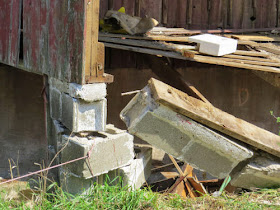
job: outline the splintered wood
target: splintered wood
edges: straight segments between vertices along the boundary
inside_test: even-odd
[[[158,102],[174,110],[174,111],[186,116],[196,121],[213,129],[221,132],[245,143],[251,145],[257,149],[260,149],[276,156],[280,158],[280,137],[266,130],[260,128],[241,119],[234,117],[234,116],[220,110],[209,104],[207,104],[200,100],[187,95],[187,94],[172,87],[155,79],[151,79],[149,82],[149,86],[152,92],[154,99]]]

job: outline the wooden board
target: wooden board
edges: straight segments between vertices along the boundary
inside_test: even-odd
[[[24,69],[39,74],[47,74],[52,77],[65,81],[70,82],[82,83],[83,63],[84,26],[84,1],[56,0],[23,0],[23,57]]]
[[[71,82],[82,83],[83,65],[83,60],[84,22],[84,1],[56,0],[48,0],[50,5],[49,14],[49,45],[48,49],[49,67],[50,75],[65,81]]]
[[[259,35],[251,34],[249,35],[231,35],[232,38],[236,38],[236,39],[248,41],[254,41],[259,42],[257,41],[264,42],[280,42],[280,37],[278,36],[269,36]]]
[[[40,40],[44,40],[46,42],[47,40],[41,37],[41,29],[47,26],[42,24],[42,28],[41,25],[41,16],[47,16],[47,14],[41,14],[41,1],[27,0],[23,0],[23,54],[23,58],[24,68],[29,70],[33,72],[38,72],[42,73],[44,71],[41,67],[41,56],[40,56],[42,53],[42,56],[46,56],[46,52],[41,52],[41,50],[43,50],[40,45]]]
[[[7,0],[1,0],[0,3],[0,58],[0,62],[2,62],[13,66],[17,66],[18,65],[19,53],[19,49],[20,29],[20,25],[21,9],[22,1],[20,0],[15,1]]]
[[[232,55],[227,55],[223,57],[217,57],[201,55],[197,54],[197,52],[191,51],[186,51],[184,52],[184,56],[177,52],[171,52],[160,50],[151,49],[131,46],[117,44],[109,43],[104,43],[106,47],[124,50],[147,54],[172,58],[192,61],[211,64],[220,65],[238,68],[248,69],[258,71],[271,72],[279,74],[280,73],[280,69],[275,67],[269,66],[264,66],[267,65],[271,65],[268,63],[272,60],[260,58],[255,57],[251,57]],[[251,62],[253,61],[257,61],[260,60],[263,62],[267,61],[268,62],[262,65],[253,65],[256,64],[261,64],[258,62]],[[226,60],[223,58],[229,58],[243,58],[243,60],[239,59]],[[277,65],[279,64],[274,62],[273,65]]]
[[[153,98],[159,103],[169,107],[175,111],[211,128],[221,132],[234,138],[253,146],[258,149],[265,151],[278,157],[280,157],[280,137],[270,132],[260,128],[241,119],[235,117],[212,106],[192,97],[188,96],[187,94],[161,82],[155,79],[151,79],[149,82],[149,86],[152,92]]]

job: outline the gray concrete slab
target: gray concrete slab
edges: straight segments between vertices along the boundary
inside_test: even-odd
[[[233,186],[240,187],[248,189],[255,188],[263,188],[280,187],[280,159],[267,154],[266,155],[258,156],[254,158],[241,170],[234,175],[232,180],[231,183]]]

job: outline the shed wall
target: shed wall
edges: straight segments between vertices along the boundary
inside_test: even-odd
[[[171,27],[181,27],[189,29],[215,29],[219,28],[228,29],[235,29],[264,28],[279,27],[280,23],[279,13],[280,1],[278,0],[101,0],[100,15],[102,18],[108,9],[118,10],[121,6],[125,7],[128,14],[143,17],[147,15],[156,19],[164,26]]]

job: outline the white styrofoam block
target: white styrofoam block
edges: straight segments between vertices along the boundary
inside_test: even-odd
[[[199,45],[199,52],[215,56],[222,56],[228,54],[234,53],[237,49],[237,40],[229,38],[218,36],[210,34],[201,34],[203,35],[198,35],[189,37],[189,41],[198,43]]]

